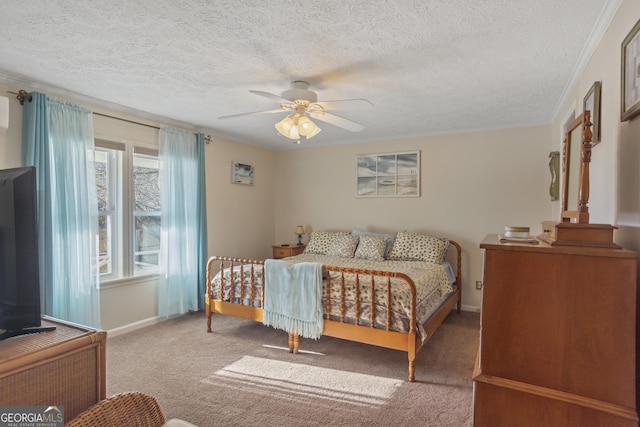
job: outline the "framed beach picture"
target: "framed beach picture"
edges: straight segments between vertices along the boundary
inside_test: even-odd
[[[250,185],[254,185],[254,167],[250,164],[239,162],[232,162],[232,177],[231,182],[234,184]]]
[[[640,19],[634,26],[622,43],[622,50],[621,103],[621,121],[626,121],[640,113]]]
[[[356,156],[356,197],[420,197],[420,151],[413,152],[406,152],[382,154],[365,154]]]

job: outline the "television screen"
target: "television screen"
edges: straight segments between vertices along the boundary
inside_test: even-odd
[[[38,233],[36,183],[36,171],[33,166],[0,170],[0,330],[0,339],[25,333],[41,332],[40,294],[38,250]]]

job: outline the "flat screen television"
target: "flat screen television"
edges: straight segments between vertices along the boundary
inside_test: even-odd
[[[36,184],[36,171],[34,166],[0,170],[0,340],[18,335],[48,331],[56,328],[41,325],[39,269],[38,250],[38,230]]]

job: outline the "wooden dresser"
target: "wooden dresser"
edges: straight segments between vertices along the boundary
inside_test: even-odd
[[[484,251],[484,284],[482,304],[480,346],[474,371],[474,423],[476,427],[519,426],[603,426],[638,426],[635,392],[636,288],[637,261],[635,252],[619,249],[573,246],[552,246],[542,242],[534,245],[500,243],[497,235],[490,235],[479,245]]]
[[[0,341],[0,405],[33,406],[64,406],[65,423],[90,406],[106,397],[106,332],[100,331],[43,316],[42,326],[57,326],[54,331],[19,336]]]

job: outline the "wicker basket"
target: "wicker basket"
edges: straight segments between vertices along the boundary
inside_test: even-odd
[[[107,426],[136,427],[160,427],[167,421],[158,403],[155,398],[139,392],[128,392],[115,395],[99,402],[81,413],[66,425],[68,427],[103,427]]]

